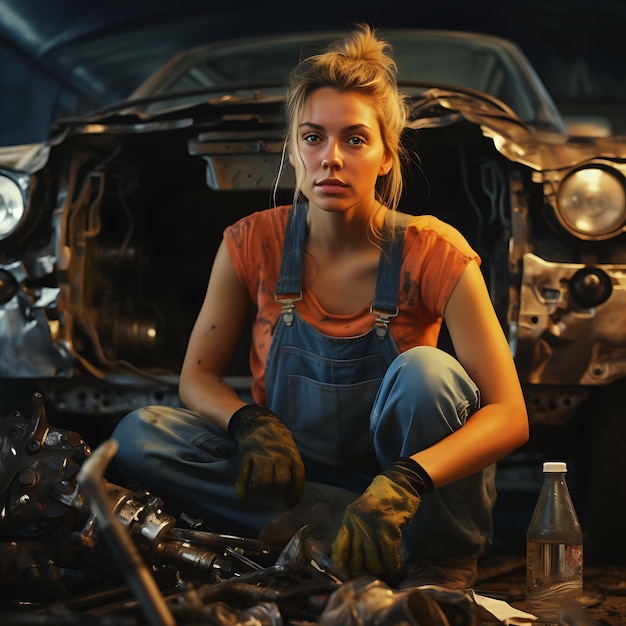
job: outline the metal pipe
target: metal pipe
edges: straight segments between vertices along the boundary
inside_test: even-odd
[[[83,464],[77,475],[78,488],[84,493],[97,519],[97,528],[113,557],[126,578],[128,585],[139,602],[139,606],[152,626],[175,626],[176,622],[159,589],[151,573],[142,559],[134,543],[122,524],[112,512],[104,485],[104,471],[117,451],[118,443],[114,440],[110,439],[103,442]]]

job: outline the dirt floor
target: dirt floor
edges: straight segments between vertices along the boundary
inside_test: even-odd
[[[589,566],[584,569],[584,593],[580,600],[581,608],[563,615],[559,622],[568,626],[598,626],[626,624],[626,566]],[[509,556],[494,556],[486,559],[481,565],[475,591],[482,595],[491,595],[523,611],[528,611],[525,600],[525,557]],[[487,615],[483,619],[484,624],[497,624],[502,623],[492,619]],[[546,623],[541,621],[534,621],[539,626]]]

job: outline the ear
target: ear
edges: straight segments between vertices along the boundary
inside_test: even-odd
[[[378,176],[384,176],[388,174],[392,166],[392,159],[390,153],[386,152],[383,158],[379,167]]]
[[[290,164],[294,167],[295,167],[294,158],[294,156],[291,150],[289,150],[288,155],[288,159]]]

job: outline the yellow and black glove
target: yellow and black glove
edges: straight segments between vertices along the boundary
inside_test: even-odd
[[[300,500],[304,488],[305,476],[304,464],[290,432],[271,410],[252,404],[241,407],[235,412],[229,421],[228,430],[238,444],[237,461],[237,476],[235,486],[238,499],[247,502],[249,494],[258,495],[268,495],[285,498],[289,506],[293,506]]]
[[[402,538],[401,529],[413,519],[421,501],[421,494],[434,491],[432,481],[426,470],[409,457],[403,457],[393,462],[390,467],[377,475],[363,494],[346,508],[338,533],[332,545],[331,553],[332,559],[342,565],[353,574],[365,572],[375,576],[395,576],[399,573],[401,565],[399,551]]]

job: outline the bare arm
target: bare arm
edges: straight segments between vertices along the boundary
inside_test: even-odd
[[[528,440],[528,419],[524,400],[514,363],[508,344],[492,305],[480,270],[476,262],[471,262],[461,276],[451,296],[445,311],[445,319],[453,343],[457,358],[480,389],[482,406],[460,429],[433,446],[414,455],[414,459],[428,471],[436,488],[480,470],[511,452]]]
[[[236,275],[226,245],[222,241],[215,258],[204,301],[191,333],[181,372],[180,385],[180,396],[186,407],[197,412],[226,429],[230,416],[240,407],[245,404],[231,387],[226,384],[222,377],[245,325],[250,300],[246,291]]]

